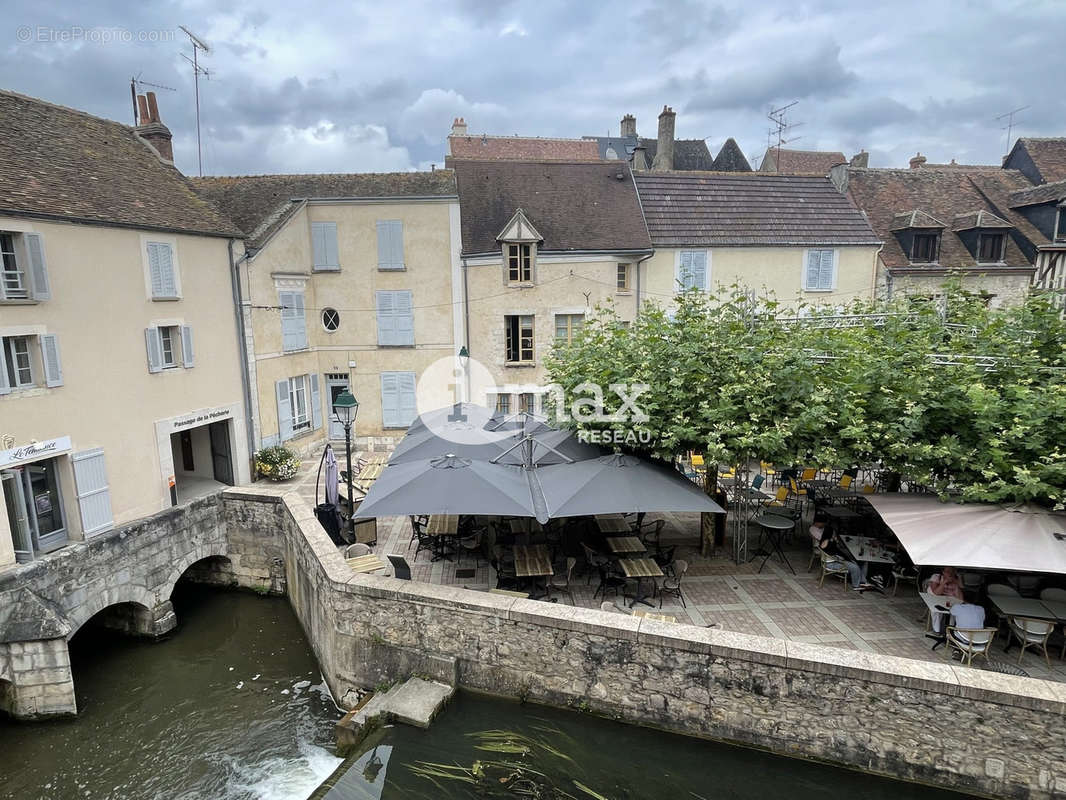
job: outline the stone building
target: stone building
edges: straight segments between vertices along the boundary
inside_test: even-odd
[[[1004,169],[1017,169],[1037,187],[1017,192],[1010,197],[1011,207],[1031,222],[1046,238],[1048,242],[1038,245],[1035,266],[1034,284],[1042,288],[1057,290],[1066,298],[1066,138],[1042,138],[1020,137],[1004,160]]]
[[[11,92],[0,92],[0,116],[5,122],[0,144],[0,441],[0,567],[109,530],[113,525],[144,517],[204,491],[249,480],[249,457],[239,340],[232,299],[231,256],[241,253],[240,231],[211,204],[201,199],[173,165],[170,138],[151,94],[140,98],[140,126],[131,127]]]

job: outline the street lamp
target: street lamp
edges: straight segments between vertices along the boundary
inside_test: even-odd
[[[355,397],[348,391],[344,391],[334,400],[333,407],[334,417],[337,422],[343,426],[345,434],[347,477],[347,498],[349,511],[348,526],[350,531],[354,531],[354,512],[352,484],[351,430],[356,420],[359,404]]]

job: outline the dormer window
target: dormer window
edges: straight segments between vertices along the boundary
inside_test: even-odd
[[[509,285],[520,286],[536,283],[536,261],[538,245],[543,239],[530,222],[522,210],[518,209],[496,238],[502,247],[504,274],[504,282]]]
[[[512,283],[532,283],[532,248],[531,244],[515,243],[506,244],[507,254],[508,281]]]
[[[1054,238],[1058,241],[1066,240],[1066,206],[1060,206],[1058,209],[1058,213],[1056,229]]]
[[[997,263],[1003,261],[1005,238],[1005,233],[998,233],[981,232],[978,237],[978,244],[977,263]]]
[[[910,262],[930,263],[937,262],[939,253],[939,249],[940,233],[915,233],[913,236],[912,246]]]

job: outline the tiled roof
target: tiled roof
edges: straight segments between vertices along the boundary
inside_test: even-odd
[[[678,171],[693,171],[698,170],[705,171],[714,169],[714,160],[709,151],[704,140],[700,139],[690,140],[674,139],[674,159],[673,170]],[[657,152],[657,139],[651,138],[640,138],[640,144],[645,148],[646,160],[649,167],[653,162]]]
[[[947,227],[945,224],[934,217],[919,209],[915,209],[895,215],[892,221],[889,230],[893,231],[904,230],[914,228],[937,228],[942,229]]]
[[[980,228],[1009,228],[1014,227],[1008,222],[985,209],[956,214],[953,220],[952,230],[957,231],[965,231]]]
[[[414,197],[456,196],[454,173],[450,170],[436,170],[427,172],[341,174],[309,174],[211,177],[190,179],[198,192],[221,207],[249,237],[249,246],[258,247],[285,221],[302,199]]]
[[[939,220],[955,220],[957,216],[984,212],[1012,225],[1014,229],[1007,239],[1004,260],[1008,267],[1030,267],[1030,262],[1015,241],[1015,236],[1022,236],[1034,245],[1046,243],[1046,238],[1023,216],[1009,208],[1009,194],[1030,185],[1027,179],[1017,170],[910,169],[850,168],[849,173],[849,193],[857,206],[866,214],[873,228],[885,242],[880,258],[887,267],[905,267],[912,266],[892,228],[899,215],[915,208]],[[977,266],[975,259],[955,232],[946,229],[942,234],[938,265],[942,268],[965,268]]]
[[[736,141],[731,137],[726,140],[713,162],[712,170],[722,172],[751,172],[752,168]]]
[[[643,250],[651,247],[629,167],[625,162],[512,162],[476,160],[458,161],[454,163],[461,210],[462,247],[464,254],[496,253],[501,249],[496,237],[519,208],[544,238],[539,248],[544,251],[617,250]]]
[[[220,235],[240,235],[238,228],[214,206],[200,197],[176,168],[163,163],[129,126],[12,92],[0,91],[0,213],[40,215],[99,223]]]
[[[571,161],[600,161],[599,147],[596,141],[585,139],[562,139],[531,137],[473,136],[458,136],[452,135],[448,137],[449,149],[449,164],[454,160]]]
[[[1043,184],[1039,186],[1014,192],[1010,196],[1011,207],[1020,207],[1051,202],[1057,202],[1066,199],[1066,180]]]
[[[809,174],[826,175],[833,166],[848,162],[843,152],[816,151],[807,151],[773,147],[767,149],[760,165],[760,171],[781,174]]]
[[[1022,146],[1027,152],[1039,171],[1043,181],[1048,183],[1066,180],[1066,138],[1045,138],[1023,137],[1017,141],[1016,146]]]
[[[775,175],[762,173],[666,173],[636,172],[637,184],[652,240],[656,246],[734,245],[878,244],[878,238],[855,206],[824,177]]]

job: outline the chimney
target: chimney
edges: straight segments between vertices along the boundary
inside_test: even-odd
[[[620,129],[620,137],[636,137],[636,121],[634,116],[630,114],[626,114],[621,120]]]
[[[673,169],[674,161],[674,146],[675,112],[666,105],[659,116],[657,151],[651,167],[652,171],[665,171]]]
[[[861,168],[868,168],[869,153],[863,149],[852,157],[850,161],[850,166]]]
[[[155,92],[147,92],[146,95],[138,95],[137,99],[140,118],[139,124],[134,128],[135,133],[149,145],[163,161],[173,164],[172,135],[170,130],[160,121]]]
[[[920,169],[926,163],[927,159],[918,152],[915,157],[911,158],[909,162],[910,169]]]
[[[467,136],[467,125],[464,118],[458,117],[454,119],[451,131],[451,135],[456,136]]]

